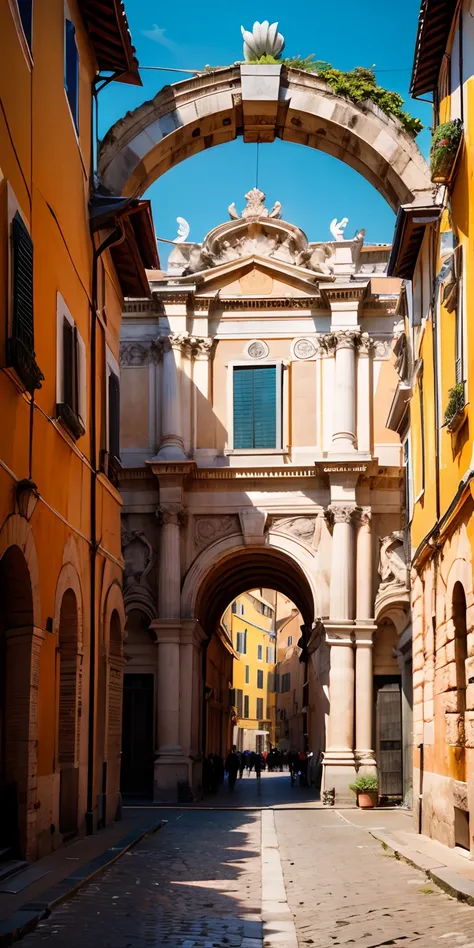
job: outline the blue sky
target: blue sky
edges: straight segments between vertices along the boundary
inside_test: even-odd
[[[282,0],[242,0],[237,4],[207,0],[206,5],[188,1],[163,4],[153,0],[124,0],[131,31],[141,65],[199,69],[207,64],[226,65],[242,58],[241,25],[250,30],[255,19],[277,21],[286,41],[285,55],[314,55],[341,69],[375,65],[379,84],[402,93],[406,108],[428,125],[432,122],[430,105],[409,100],[408,89],[420,0],[397,0],[396,4],[371,0],[341,0],[290,5]],[[343,163],[312,149],[278,141],[259,147],[259,187],[266,192],[269,206],[277,199],[282,203],[282,217],[300,226],[312,240],[329,238],[329,222],[335,217],[348,216],[347,236],[365,226],[369,242],[391,241],[395,216],[384,200],[366,180]],[[237,141],[203,152],[173,168],[149,189],[157,235],[172,240],[176,235],[176,216],[185,217],[191,225],[189,240],[201,241],[210,229],[227,219],[227,206],[234,200],[239,211],[244,205],[244,193],[256,183],[256,146]],[[100,95],[100,135],[128,110],[151,98],[164,86],[181,78],[178,73],[142,71],[143,89],[112,83]],[[416,140],[426,155],[429,135],[425,129]],[[168,255],[161,247],[162,263]]]

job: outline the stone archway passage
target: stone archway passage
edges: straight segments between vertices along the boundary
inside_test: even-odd
[[[413,138],[396,119],[389,117],[370,101],[356,103],[338,95],[316,75],[281,66],[254,66],[243,64],[221,69],[165,87],[152,99],[128,114],[111,128],[103,140],[99,155],[99,173],[103,184],[113,192],[129,196],[141,196],[153,182],[172,167],[199,152],[242,136],[246,142],[271,142],[277,138],[318,149],[348,164],[373,184],[394,210],[403,204],[426,200],[431,203],[431,183],[427,165]]]
[[[303,572],[295,561],[275,550],[249,550],[244,548],[219,561],[207,575],[198,594],[194,615],[209,637],[214,632],[227,606],[239,595],[253,588],[265,588],[274,589],[284,594],[295,604],[308,628],[313,625],[315,614],[315,606],[311,589]]]

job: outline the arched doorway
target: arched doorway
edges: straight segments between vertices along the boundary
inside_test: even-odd
[[[119,803],[116,791],[120,784],[121,731],[122,723],[122,698],[123,654],[122,627],[120,616],[117,609],[113,609],[110,619],[109,636],[108,665],[107,710],[107,785],[108,789],[107,796],[110,811],[106,815],[107,820],[116,818]]]
[[[10,546],[0,561],[0,849],[5,850],[7,856],[29,855],[27,818],[29,800],[36,787],[37,765],[37,721],[36,717],[39,653],[34,647],[34,625],[32,587],[27,563],[20,547]]]
[[[60,775],[59,829],[66,837],[75,834],[78,828],[80,730],[82,705],[82,670],[80,650],[80,639],[77,602],[75,594],[72,589],[66,589],[61,602],[58,636],[59,648],[59,704],[58,727],[58,760]]]

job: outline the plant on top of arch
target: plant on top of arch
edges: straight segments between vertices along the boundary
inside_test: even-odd
[[[312,54],[303,58],[299,56],[279,59],[271,55],[265,55],[248,63],[248,65],[279,65],[289,68],[294,68],[320,76],[333,89],[336,94],[343,96],[355,102],[371,101],[376,105],[387,115],[398,119],[405,130],[415,136],[422,130],[423,125],[420,119],[412,116],[403,107],[404,101],[400,94],[386,89],[377,84],[374,69],[359,66],[349,71],[344,72],[323,61],[317,61]],[[208,72],[220,67],[206,66],[204,71]]]

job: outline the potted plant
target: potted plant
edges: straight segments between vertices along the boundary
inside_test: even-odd
[[[437,127],[433,134],[430,150],[430,156],[431,178],[433,183],[448,184],[452,176],[454,167],[461,143],[463,130],[461,121],[457,119],[442,124]]]
[[[357,804],[359,808],[374,808],[378,802],[378,781],[376,776],[372,775],[358,776],[354,782],[349,788],[356,794],[357,800]]]
[[[444,417],[444,426],[452,433],[456,431],[460,426],[465,416],[465,400],[464,383],[460,382],[449,390],[449,398]]]

